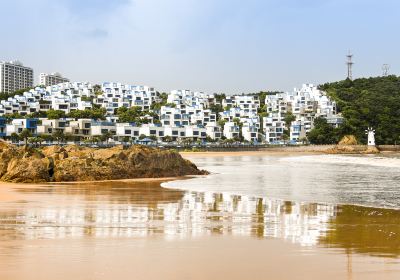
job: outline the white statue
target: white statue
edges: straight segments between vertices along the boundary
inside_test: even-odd
[[[371,129],[373,128],[368,128],[366,131],[367,136],[368,134],[368,146],[375,146],[375,130]]]

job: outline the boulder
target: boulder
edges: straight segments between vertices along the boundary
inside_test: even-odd
[[[6,145],[2,143],[0,146],[0,180],[11,182],[46,182],[53,181],[57,182],[66,181],[85,181],[108,180],[139,178],[150,178],[171,177],[189,175],[198,175],[207,174],[207,172],[200,170],[191,162],[182,158],[177,152],[169,150],[163,150],[136,145],[126,149],[121,146],[105,149],[81,147],[72,145],[64,147],[56,146],[46,147],[40,150],[36,149],[31,149],[25,150],[9,144]]]
[[[347,145],[358,145],[358,143],[357,138],[353,135],[346,135],[339,141],[338,145],[340,146]]]

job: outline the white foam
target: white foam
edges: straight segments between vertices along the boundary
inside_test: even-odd
[[[311,156],[306,156],[290,157],[282,158],[281,161],[290,162],[318,163],[337,164],[347,165],[345,164],[365,165],[383,167],[400,168],[400,158],[387,157],[377,156],[359,156],[337,155],[313,155]]]

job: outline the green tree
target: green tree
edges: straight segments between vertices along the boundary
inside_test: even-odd
[[[95,95],[101,95],[103,93],[101,89],[101,85],[97,84],[96,83],[93,87],[93,91]]]
[[[290,127],[292,122],[296,120],[296,117],[291,113],[293,112],[289,112],[285,114],[284,120],[286,127],[289,131],[290,133]]]
[[[43,141],[49,142],[53,141],[53,136],[48,134],[43,134],[39,137],[41,137]]]
[[[226,98],[226,94],[224,93],[219,93],[221,94],[216,94],[214,95],[216,100],[216,103],[222,104],[222,101]]]
[[[172,142],[173,138],[172,140],[172,137],[167,135],[167,137],[166,135],[163,139],[164,142]]]
[[[210,105],[209,109],[214,113],[215,113],[218,120],[220,117],[219,113],[224,111],[224,110],[221,104],[212,104],[214,105]]]
[[[41,145],[41,143],[43,140],[39,137],[30,137],[28,140],[29,143],[33,144],[33,146],[37,147]]]
[[[77,110],[71,111],[68,115],[68,117],[76,119],[88,119],[101,120],[105,120],[106,113],[106,109],[104,108],[93,108],[91,109],[81,110]]]
[[[344,118],[344,123],[340,126],[336,132],[339,139],[345,135],[353,135],[361,142],[366,143],[365,129],[372,126],[376,131],[376,140],[377,144],[393,144],[400,135],[400,77],[394,76],[388,76],[386,77],[377,77],[357,79],[353,81],[347,80],[321,85],[320,89],[326,91],[329,96],[336,101],[338,111],[341,112]]]
[[[161,107],[166,105],[167,103],[168,94],[164,92],[159,95],[159,96],[161,100],[160,102],[154,102],[152,103],[150,108],[152,108],[150,109],[154,111],[158,111],[162,108]]]
[[[13,132],[10,137],[11,137],[12,142],[16,142],[20,140],[20,138],[18,134],[18,133]]]
[[[24,92],[28,92],[28,91],[33,88],[25,88],[27,89],[22,89],[15,91],[11,93],[7,93],[1,92],[0,95],[0,100],[6,100],[11,97],[13,97],[17,95],[23,95]]]
[[[290,137],[286,134],[282,134],[282,139],[284,142],[285,145],[287,143],[287,139],[288,141]]]
[[[46,112],[46,114],[48,119],[59,119],[64,118],[66,117],[66,113],[64,111],[60,110],[55,110],[51,109]]]
[[[114,134],[110,131],[108,131],[104,133],[99,137],[102,142],[106,141],[107,145],[109,143],[109,139],[113,137]]]
[[[28,139],[33,136],[32,135],[31,131],[27,129],[23,129],[19,135],[20,139],[24,141],[25,142],[25,146],[27,146],[28,142]]]
[[[226,122],[228,122],[224,119],[221,119],[219,120],[218,120],[217,124],[223,129]]]
[[[118,122],[124,122],[135,123],[138,125],[145,123],[149,123],[151,122],[151,118],[154,119],[158,119],[158,115],[153,112],[146,111],[142,111],[141,107],[135,106],[134,106],[130,108],[122,107],[117,109],[116,114],[118,117]],[[145,116],[150,116],[150,118],[149,118]]]
[[[65,135],[63,131],[64,130],[55,130],[52,135],[53,137],[57,142],[59,144],[65,140]]]
[[[311,144],[334,144],[338,142],[339,141],[338,134],[335,128],[329,124],[328,124],[326,119],[321,117],[319,117],[314,120],[314,128],[308,133],[307,137]]]

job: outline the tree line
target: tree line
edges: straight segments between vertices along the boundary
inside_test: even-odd
[[[369,127],[376,129],[376,144],[394,144],[400,142],[400,77],[393,76],[364,78],[353,80],[346,80],[332,83],[328,83],[318,86],[321,90],[326,91],[329,97],[336,101],[338,112],[342,113],[344,121],[339,127],[334,128],[328,124],[325,119],[317,118],[314,123],[314,129],[308,134],[308,138],[311,143],[318,144],[324,144],[337,143],[344,135],[354,135],[360,143],[367,143],[367,137],[365,130]]]

